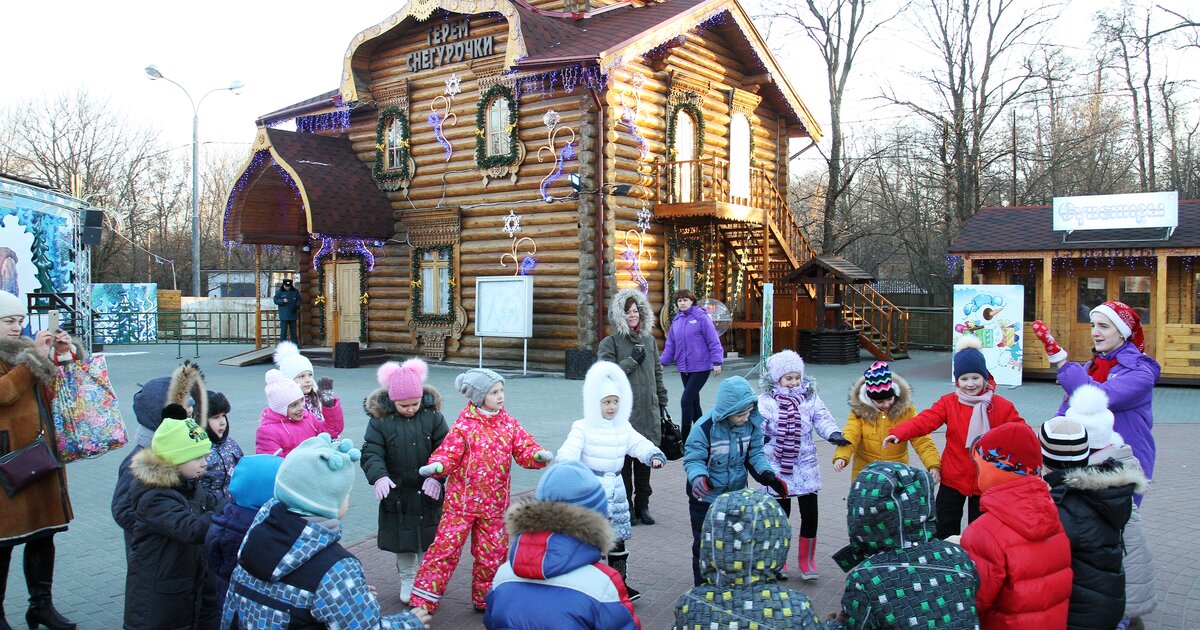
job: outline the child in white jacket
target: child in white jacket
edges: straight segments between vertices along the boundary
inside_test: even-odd
[[[570,433],[556,455],[558,461],[579,460],[596,474],[605,490],[608,501],[608,517],[615,532],[616,544],[607,554],[609,564],[620,573],[623,580],[627,579],[628,552],[624,544],[631,536],[630,508],[621,477],[621,471],[627,454],[654,468],[661,468],[667,460],[661,450],[635,430],[629,422],[633,403],[631,386],[622,369],[615,363],[602,361],[593,365],[586,375],[583,389],[584,399],[584,418],[573,423]],[[641,593],[625,585],[631,601],[638,599]]]

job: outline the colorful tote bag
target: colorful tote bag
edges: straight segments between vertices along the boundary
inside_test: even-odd
[[[103,356],[93,356],[58,366],[60,375],[52,405],[53,418],[57,435],[57,451],[64,464],[83,458],[93,458],[125,445],[128,439],[115,393],[109,379],[106,362]]]

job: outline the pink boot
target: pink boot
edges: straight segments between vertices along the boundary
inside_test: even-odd
[[[799,537],[798,562],[801,579],[809,581],[819,578],[815,563],[815,557],[816,541],[815,537],[811,538],[805,537]]]

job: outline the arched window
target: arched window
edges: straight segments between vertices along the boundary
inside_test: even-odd
[[[745,199],[751,196],[750,174],[751,150],[750,125],[747,117],[744,113],[738,112],[733,115],[730,125],[730,157],[729,174],[730,196]]]
[[[674,159],[678,162],[686,162],[696,159],[696,123],[690,112],[682,108],[677,115],[675,123],[674,146]],[[695,168],[694,164],[679,164],[678,169],[678,176],[676,180],[676,203],[688,203],[694,200],[694,190]]]
[[[488,169],[515,164],[519,159],[516,124],[516,100],[512,90],[500,83],[488,89],[480,100],[476,121],[477,132],[475,161],[478,168]]]
[[[486,132],[487,142],[486,153],[487,157],[498,156],[509,156],[512,152],[512,144],[510,140],[510,133],[508,128],[511,122],[510,117],[511,104],[505,96],[497,96],[488,106]]]

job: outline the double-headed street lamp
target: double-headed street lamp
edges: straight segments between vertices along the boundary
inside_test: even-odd
[[[150,65],[145,68],[146,75],[152,80],[162,79],[180,88],[188,98],[193,110],[192,143],[192,161],[191,165],[192,185],[191,199],[192,211],[192,276],[193,294],[201,298],[200,271],[200,224],[198,178],[199,166],[198,162],[199,154],[198,128],[199,124],[198,112],[205,98],[211,94],[227,90],[237,94],[236,90],[243,88],[243,83],[237,80],[233,81],[226,87],[213,89],[204,94],[198,102],[194,100],[189,92],[180,84],[163,75],[155,65]]]

